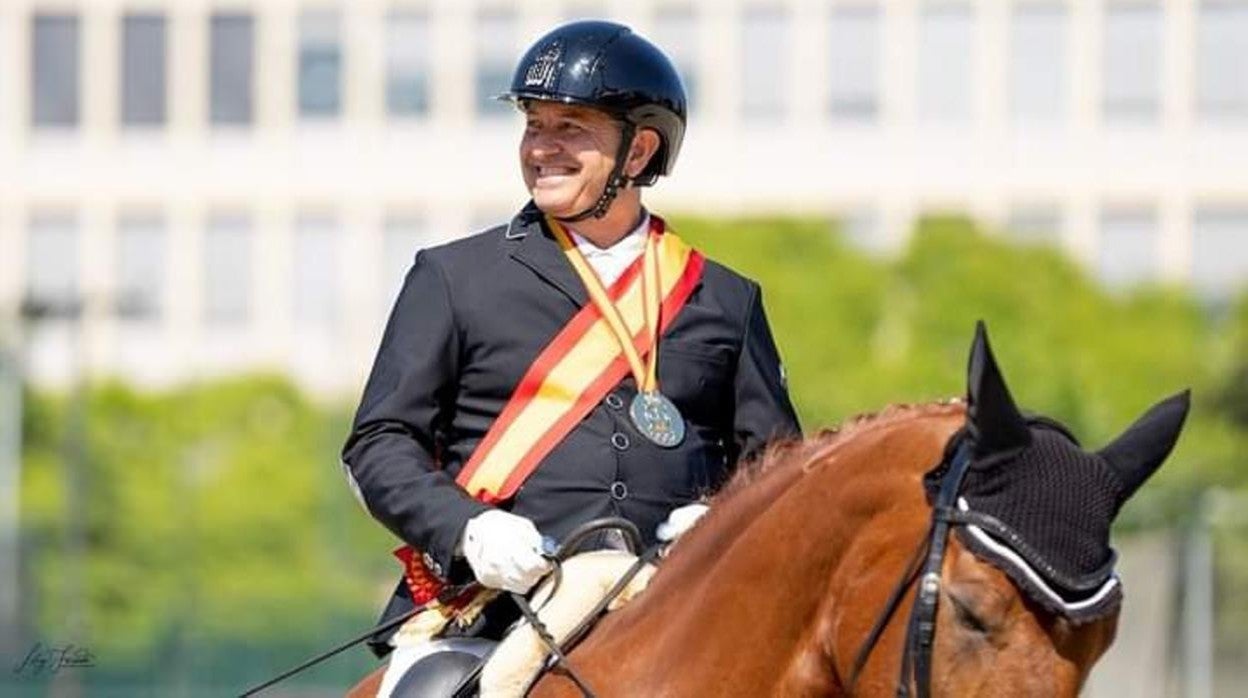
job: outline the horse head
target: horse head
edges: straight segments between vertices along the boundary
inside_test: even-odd
[[[942,570],[942,598],[948,610],[939,617],[932,662],[932,683],[951,695],[971,695],[989,690],[995,694],[1075,695],[1091,667],[1113,640],[1123,588],[1114,570],[1116,554],[1110,544],[1110,529],[1122,506],[1161,465],[1176,443],[1190,404],[1186,390],[1156,404],[1108,445],[1098,451],[1086,451],[1064,425],[1045,417],[1024,415],[1016,406],[992,352],[983,323],[977,326],[968,366],[966,412],[963,428],[951,439],[941,464],[923,476],[928,502],[938,506],[942,480],[950,474],[953,449],[961,445],[966,451],[966,468],[952,505],[957,509],[953,549]],[[1015,677],[1003,686],[1000,676]]]
[[[1186,391],[1159,402],[1103,449],[1087,452],[1061,423],[1017,409],[980,324],[971,349],[965,401],[888,409],[799,443],[776,446],[754,464],[744,466],[713,502],[707,517],[681,540],[640,598],[607,618],[570,658],[600,695],[753,696],[899,695],[899,689],[940,696],[1076,696],[1091,667],[1113,641],[1122,591],[1108,534],[1121,506],[1164,461],[1178,437],[1190,403]],[[534,687],[533,696],[581,695],[564,677],[548,675]]]

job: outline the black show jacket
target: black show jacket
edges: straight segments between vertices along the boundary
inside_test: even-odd
[[[343,461],[369,512],[397,536],[422,551],[432,572],[449,576],[455,549],[467,520],[489,508],[469,497],[453,480],[505,405],[533,360],[588,300],[586,290],[531,203],[507,225],[418,253],[393,309],[343,453]],[[603,516],[622,516],[636,523],[649,543],[669,511],[716,490],[741,455],[751,453],[773,437],[796,435],[799,427],[784,384],[781,367],[756,284],[709,260],[700,282],[661,339],[658,362],[660,388],[686,419],[686,438],[671,450],[652,444],[633,427],[626,413],[637,390],[633,377],[626,377],[553,449],[504,508],[532,520],[541,532],[559,539],[577,525]]]

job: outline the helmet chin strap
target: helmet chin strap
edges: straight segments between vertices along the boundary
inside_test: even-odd
[[[594,205],[572,216],[555,218],[561,222],[566,223],[574,223],[592,218],[599,219],[604,218],[620,189],[627,187],[632,180],[623,172],[636,130],[635,125],[627,120],[622,120],[621,142],[616,155],[616,163],[608,178],[607,182],[602,193]]]

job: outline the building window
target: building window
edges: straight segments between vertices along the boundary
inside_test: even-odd
[[[698,54],[699,48],[699,26],[696,13],[693,7],[668,5],[659,8],[655,17],[654,34],[655,43],[669,56],[681,79],[686,93],[688,108],[692,110],[697,101],[699,64]]]
[[[1012,13],[1010,49],[1011,53],[1010,79],[1011,111],[1015,121],[1027,125],[1059,125],[1066,113],[1068,76],[1067,59],[1067,10],[1062,4],[1015,3]]]
[[[397,216],[386,219],[383,236],[383,282],[381,304],[387,312],[393,305],[402,286],[406,274],[411,267],[418,251],[429,244],[431,239],[424,221],[414,216]]]
[[[1194,225],[1191,276],[1192,284],[1202,295],[1212,298],[1229,298],[1235,293],[1244,291],[1248,282],[1248,205],[1232,206],[1205,206],[1197,209]]]
[[[743,115],[747,120],[756,121],[780,120],[785,110],[784,102],[787,88],[787,68],[785,50],[788,44],[786,33],[787,17],[783,9],[774,7],[750,7],[744,13],[742,68],[741,75],[742,107]]]
[[[881,26],[879,8],[874,5],[848,5],[833,7],[829,26],[830,78],[830,111],[834,118],[850,120],[874,120],[879,114]]]
[[[497,96],[507,91],[510,85],[514,68],[517,21],[513,12],[497,9],[489,9],[481,13],[477,19],[476,43],[475,92],[476,113],[479,117],[494,118],[508,115],[514,112],[514,108],[508,102],[497,100]]]
[[[1152,279],[1157,273],[1156,247],[1159,235],[1157,217],[1152,209],[1105,210],[1101,215],[1098,257],[1098,272],[1102,281],[1110,286],[1121,287]]]
[[[1213,120],[1248,120],[1248,77],[1245,72],[1248,65],[1248,3],[1224,1],[1204,0],[1200,5],[1198,14],[1196,67],[1198,110],[1202,118]]]
[[[334,328],[338,315],[338,300],[340,293],[336,263],[339,258],[338,241],[339,229],[335,219],[321,216],[306,216],[299,219],[296,227],[294,245],[293,317],[297,328],[328,330]]]
[[[79,226],[77,218],[73,214],[59,212],[34,215],[29,222],[26,267],[26,298],[38,307],[55,306],[62,310],[79,302],[79,261],[78,248]]]
[[[79,120],[80,110],[79,94],[80,70],[79,19],[74,15],[50,15],[38,14],[33,17],[31,118],[34,126],[41,127],[77,126]]]
[[[417,116],[425,114],[429,108],[427,77],[428,69],[428,20],[424,13],[397,11],[388,15],[386,44],[386,100],[388,113],[394,116]]]
[[[166,19],[160,15],[135,14],[125,16],[122,21],[121,118],[125,126],[154,126],[163,124],[166,120]]]
[[[337,117],[341,109],[342,75],[342,49],[340,33],[340,14],[334,11],[306,11],[299,18],[298,77],[298,107],[300,115],[306,117]]]
[[[130,321],[153,322],[159,320],[163,312],[163,291],[165,279],[165,225],[159,217],[151,216],[125,217],[120,221],[117,240],[117,266],[116,299],[120,316]]]
[[[920,15],[919,36],[917,51],[918,112],[920,119],[932,122],[962,124],[970,121],[973,98],[972,82],[974,47],[974,16],[970,7],[962,4],[938,4],[924,7]]]
[[[214,125],[249,125],[253,119],[253,57],[254,35],[253,17],[245,14],[215,14],[211,19],[210,56],[210,119]]]
[[[1011,210],[1007,217],[1006,228],[1011,237],[1018,241],[1026,244],[1045,243],[1059,245],[1064,225],[1060,208],[1054,204],[1035,204],[1033,205],[1020,205]]]
[[[25,303],[29,309],[38,313],[41,321],[30,324],[26,340],[29,361],[28,374],[37,378],[72,377],[80,369],[83,359],[81,352],[82,344],[74,328],[79,327],[83,301],[79,279],[81,252],[79,220],[74,213],[60,210],[38,212],[28,220],[25,266]]]
[[[1103,89],[1103,107],[1105,119],[1109,123],[1156,122],[1159,113],[1160,97],[1162,22],[1161,7],[1155,4],[1127,3],[1115,3],[1107,6],[1105,24]]]
[[[204,303],[205,319],[208,324],[224,327],[245,325],[248,321],[252,282],[251,265],[251,222],[247,217],[239,215],[216,215],[209,220],[204,242]]]

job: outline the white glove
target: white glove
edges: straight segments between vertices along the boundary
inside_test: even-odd
[[[656,531],[656,536],[660,541],[669,543],[673,542],[694,526],[709,509],[708,505],[701,503],[695,503],[673,509],[665,522],[659,525]]]
[[[530,520],[498,509],[490,509],[470,519],[464,528],[463,552],[477,580],[485,586],[524,594],[551,569],[551,563],[541,556],[542,537]]]

